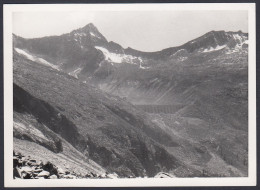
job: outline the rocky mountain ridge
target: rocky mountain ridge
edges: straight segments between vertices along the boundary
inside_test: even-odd
[[[132,49],[131,47],[125,49],[117,43],[108,41],[98,30],[92,23],[91,23],[81,28],[60,36],[53,36],[41,38],[30,39],[26,39],[13,35],[14,41],[14,47],[21,49],[29,54],[34,55],[51,63],[61,70],[62,70],[82,80],[85,80],[100,70],[100,67],[111,67],[111,71],[117,67],[119,63],[125,63],[132,64],[138,67],[138,69],[147,69],[154,60],[161,60],[166,61],[178,52],[182,51],[187,53],[202,52],[207,52],[224,49],[223,48],[230,49],[247,44],[248,34],[240,31],[236,32],[212,31],[198,38],[177,47],[173,47],[154,52],[144,52]]]

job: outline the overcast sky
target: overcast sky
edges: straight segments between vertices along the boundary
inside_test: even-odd
[[[108,41],[113,41],[118,43],[125,48],[128,47],[144,51],[157,51],[166,48],[181,45],[212,30],[239,31],[248,32],[248,28],[247,11],[138,11],[134,11],[122,12],[124,11],[93,12],[87,11],[89,12],[17,12],[13,14],[13,32],[17,35],[27,38],[31,38],[63,34],[84,26],[91,22],[95,25],[102,34],[106,37]]]

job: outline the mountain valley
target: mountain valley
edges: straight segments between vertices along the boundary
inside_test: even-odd
[[[99,175],[106,173],[115,173],[120,177],[153,177],[160,172],[166,172],[175,177],[239,177],[248,176],[248,34],[240,32],[211,31],[178,47],[172,47],[156,52],[143,52],[130,48],[125,48],[114,42],[109,42],[91,22],[84,27],[62,35],[30,39],[26,39],[13,34],[13,50],[14,150],[26,155],[39,152],[37,159],[46,155],[54,160],[58,158],[62,160],[67,156],[69,165],[80,173],[94,172]],[[21,144],[30,147],[25,149]],[[60,163],[54,161],[56,166]]]

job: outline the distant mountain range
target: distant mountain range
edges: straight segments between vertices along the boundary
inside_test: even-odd
[[[125,49],[118,44],[112,41],[109,42],[98,30],[92,23],[82,28],[73,31],[69,33],[58,36],[53,36],[41,38],[26,39],[13,35],[15,47],[35,56],[45,60],[59,69],[70,73],[76,77],[83,78],[91,76],[95,71],[99,70],[103,62],[109,63],[112,65],[122,63],[127,63],[135,65],[142,69],[149,67],[149,62],[152,60],[169,60],[173,56],[179,56],[183,55],[183,59],[185,59],[185,54],[198,53],[204,52],[203,53],[215,51],[223,49],[235,49],[247,46],[248,34],[239,32],[212,31],[198,38],[188,42],[180,46],[168,48],[157,52],[144,52],[133,49],[129,47]]]
[[[64,35],[30,39],[13,35],[14,55],[14,130],[15,148],[29,154],[18,145],[29,141],[29,147],[34,147],[33,142],[55,153],[62,154],[65,148],[72,160],[76,160],[80,156],[92,160],[90,165],[87,161],[83,163],[90,168],[96,167],[95,172],[116,172],[120,177],[139,176],[146,176],[153,177],[159,172],[168,172],[177,177],[200,176],[247,176],[247,155],[248,79],[248,34],[240,32],[211,31],[202,36],[177,47],[172,47],[155,52],[144,52],[129,48],[124,49],[121,45],[107,40],[92,23]],[[81,153],[74,154],[75,150]],[[45,155],[40,150],[39,154]],[[76,161],[76,165],[81,165]]]

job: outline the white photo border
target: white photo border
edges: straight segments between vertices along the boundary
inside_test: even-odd
[[[256,160],[256,111],[256,36],[255,3],[188,3],[184,4],[178,3],[154,4],[150,4],[5,4],[3,5],[4,53],[4,126],[4,186],[7,187],[135,187],[190,186],[256,186],[256,175],[257,171]],[[87,11],[85,10],[110,11],[167,11],[176,10],[180,11],[209,10],[244,10],[248,11],[248,32],[249,36],[248,73],[248,161],[248,177],[203,178],[163,178],[159,179],[155,178],[138,179],[51,179],[45,180],[38,179],[14,180],[13,175],[13,126],[13,60],[12,56],[13,52],[12,41],[12,18],[13,12],[40,11]]]

